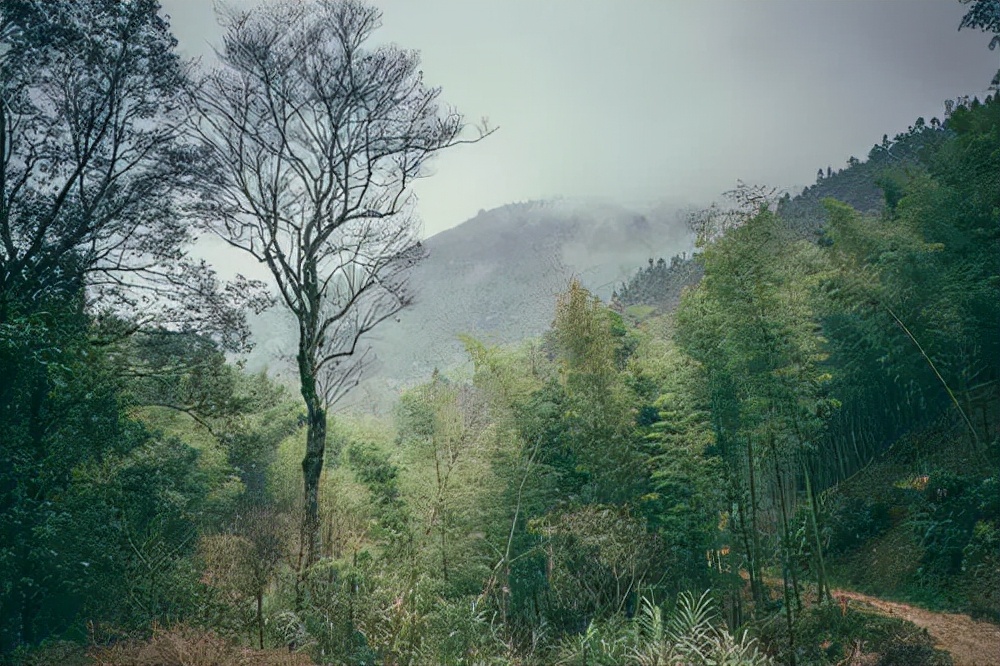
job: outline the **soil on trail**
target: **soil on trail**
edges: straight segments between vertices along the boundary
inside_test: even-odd
[[[969,615],[934,612],[901,603],[888,601],[850,591],[834,590],[833,595],[834,599],[844,598],[865,603],[886,613],[900,617],[926,630],[935,642],[935,647],[948,652],[954,661],[955,666],[1000,666],[1000,626],[988,622],[973,620]]]

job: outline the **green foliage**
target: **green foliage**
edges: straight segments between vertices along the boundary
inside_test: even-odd
[[[0,644],[3,649],[71,631],[82,636],[81,616],[86,613],[136,626],[163,612],[177,612],[182,599],[196,593],[181,563],[195,524],[205,507],[206,487],[196,451],[171,438],[156,437],[122,412],[114,367],[102,350],[89,343],[89,323],[76,302],[51,300],[32,315],[4,323],[0,346],[5,371],[0,383],[0,430],[3,434],[0,467],[0,535],[0,566],[2,570]]]
[[[993,51],[1000,42],[1000,37],[995,34],[1000,32],[1000,7],[995,0],[960,0],[965,4],[971,5],[963,17],[958,29],[967,28],[978,29],[988,33],[995,33],[989,44],[989,48]]]
[[[669,573],[662,570],[661,544],[654,534],[650,534],[642,521],[632,516],[627,508],[589,505],[551,513],[529,523],[529,531],[543,536],[548,559],[548,592],[556,609],[552,611],[565,620],[572,618],[577,621],[590,617],[620,614],[634,606],[640,591],[654,587]]]
[[[831,555],[844,554],[885,532],[891,525],[890,506],[886,503],[869,498],[851,497],[836,495],[825,502],[825,516],[823,522],[828,531],[828,550]]]
[[[9,660],[10,662],[19,666],[49,666],[53,664],[60,664],[60,666],[92,666],[93,662],[87,652],[87,647],[81,643],[61,640],[46,640],[36,647],[22,647],[14,651]]]
[[[493,556],[485,551],[483,528],[491,527],[494,507],[491,501],[500,488],[489,467],[497,446],[496,433],[490,422],[485,395],[473,386],[460,386],[435,375],[430,383],[401,398],[398,433],[405,473],[401,478],[413,512],[413,548],[418,556],[427,560],[428,566],[453,594],[472,594],[480,590]]]
[[[250,650],[212,632],[184,625],[176,625],[168,629],[156,627],[148,639],[123,642],[108,647],[91,650],[94,660],[102,666],[161,666],[165,664],[181,664],[189,666],[309,666],[315,663],[303,654],[291,653],[284,649],[264,650]],[[96,663],[88,660],[88,664]]]
[[[756,640],[743,633],[736,637],[720,625],[718,613],[708,591],[697,598],[691,593],[682,593],[672,613],[664,619],[661,608],[645,597],[642,601],[640,613],[630,621],[614,619],[600,623],[591,622],[582,634],[563,642],[559,649],[558,664],[579,664],[653,666],[672,666],[676,664],[740,666],[764,666],[773,662],[759,647]]]
[[[682,589],[706,583],[711,570],[703,566],[706,551],[719,551],[725,546],[727,536],[719,527],[722,517],[728,510],[726,492],[727,481],[722,459],[717,456],[704,379],[697,364],[671,345],[664,352],[660,395],[654,404],[659,411],[657,423],[652,424],[647,439],[653,447],[649,463],[652,467],[653,492],[645,498],[650,507],[648,513],[668,552],[669,571],[674,589]]]
[[[975,454],[969,441],[963,437],[964,425],[943,418],[936,426],[915,431],[904,438],[862,472],[827,492],[824,500],[835,576],[844,584],[871,594],[932,607],[992,618],[1000,617],[1000,600],[996,592],[995,545],[991,545],[990,536],[1000,516],[997,505],[996,482],[992,467],[969,465]],[[874,533],[854,532],[855,527],[865,527],[876,514],[885,516],[878,521],[883,527]]]
[[[0,317],[0,650],[28,660],[80,658],[59,639],[123,640],[99,653],[111,663],[175,658],[178,649],[222,664],[239,654],[233,641],[297,651],[290,661],[350,664],[759,664],[783,662],[831,664],[862,657],[880,663],[946,664],[929,639],[904,623],[827,601],[829,563],[840,578],[996,615],[997,563],[1000,498],[995,475],[1000,304],[1000,102],[956,108],[946,123],[916,124],[794,199],[743,185],[732,193],[736,209],[714,207],[699,218],[699,255],[649,264],[607,306],[574,281],[557,301],[551,330],[541,340],[501,349],[463,338],[474,368],[471,377],[439,373],[403,394],[391,420],[343,415],[329,423],[327,460],[315,468],[318,547],[302,529],[302,459],[307,446],[302,405],[264,375],[248,376],[210,338],[187,329],[142,328],[121,317],[87,311],[82,284],[69,280],[37,300],[3,295]],[[941,439],[922,438],[920,429],[943,415]],[[819,602],[810,607],[805,579],[816,579]],[[654,316],[673,302],[687,285],[675,315]],[[774,599],[770,578],[780,572],[782,599]],[[651,600],[677,598],[671,613]],[[715,597],[685,591],[712,587]]]
[[[204,585],[196,555],[200,532],[219,527],[231,518],[244,488],[214,436],[206,438],[189,427],[154,415],[146,405],[162,403],[198,386],[197,395],[228,401],[225,419],[235,426],[253,408],[264,418],[280,421],[266,411],[275,397],[240,403],[248,381],[225,363],[213,344],[195,336],[152,336],[172,344],[135,345],[108,333],[120,320],[94,319],[83,311],[81,298],[66,296],[9,309],[20,313],[0,324],[0,363],[6,369],[0,381],[0,577],[4,581],[0,588],[0,650],[6,652],[18,645],[30,646],[49,637],[84,638],[88,621],[99,623],[103,633],[112,635],[149,628],[151,622],[196,621],[217,614],[216,594]],[[257,437],[253,422],[228,431],[236,436]],[[250,464],[268,461],[258,450],[242,458]],[[204,410],[204,419],[222,422],[221,411]]]
[[[927,484],[920,502],[916,505],[908,522],[916,532],[923,553],[919,573],[923,584],[931,584],[935,578],[954,576],[962,569],[965,552],[972,540],[978,524],[981,537],[989,536],[983,521],[995,521],[1000,515],[997,509],[997,483],[995,478],[987,478],[979,482],[964,476],[946,472],[933,472],[928,475]]]
[[[971,571],[975,577],[988,576],[991,571],[995,571],[998,563],[1000,550],[1000,531],[995,522],[984,520],[979,520],[974,525],[971,537],[963,549],[963,568]]]
[[[795,662],[807,666],[816,666],[841,664],[876,652],[877,664],[911,664],[915,666],[950,666],[951,660],[947,654],[934,648],[934,642],[925,632],[900,618],[887,616],[867,607],[838,601],[830,601],[808,608],[797,619],[794,628]],[[787,631],[782,624],[776,623],[762,630],[764,641],[777,648],[776,662],[789,663]]]
[[[968,581],[965,551],[978,553],[974,534],[987,534],[999,515],[996,505],[985,499],[994,487],[973,469],[993,465],[991,443],[997,435],[995,416],[998,347],[995,332],[1000,296],[1000,239],[995,222],[1000,190],[988,174],[996,168],[1000,111],[994,99],[983,104],[957,107],[945,125],[947,130],[922,149],[919,166],[886,174],[888,209],[879,217],[862,216],[849,208],[830,202],[829,255],[837,271],[824,286],[824,320],[832,350],[831,361],[842,370],[832,386],[843,398],[842,416],[835,417],[831,435],[848,444],[843,476],[878,454],[904,430],[918,430],[943,415],[962,424],[960,436],[947,429],[944,436],[931,437],[932,429],[914,441],[902,440],[890,460],[908,467],[927,487],[883,493],[896,526],[868,529],[872,515],[865,510],[834,516],[834,547],[849,555],[851,576],[861,581],[870,578],[856,568],[873,564],[861,554],[886,542],[907,546],[897,559],[896,572],[881,572],[881,591],[942,604],[957,604],[995,616],[997,599],[982,593],[983,585]],[[940,457],[946,450],[962,460],[954,463]],[[934,443],[919,448],[921,439]]]
[[[815,247],[796,239],[784,221],[765,207],[756,213],[748,212],[739,226],[735,226],[706,246],[701,256],[706,274],[699,287],[686,295],[677,314],[677,338],[682,350],[698,363],[704,375],[700,398],[708,413],[714,440],[712,450],[723,464],[726,491],[734,523],[733,537],[740,539],[741,566],[749,571],[753,600],[760,606],[764,597],[760,571],[772,552],[777,556],[786,575],[790,575],[794,537],[790,520],[800,497],[788,484],[805,486],[804,504],[810,517],[809,532],[820,589],[826,588],[821,541],[812,488],[818,445],[829,417],[840,404],[827,390],[831,377],[827,365],[826,341],[819,327],[812,295],[826,267]],[[778,537],[769,543],[765,534]]]
[[[635,423],[624,371],[635,343],[624,328],[620,317],[609,310],[575,281],[557,303],[553,334],[557,365],[560,370],[560,388],[553,387],[554,396],[560,403],[559,430],[574,462],[574,472],[584,474],[586,480],[581,488],[581,497],[588,502],[623,502],[639,494],[644,477],[635,436]]]
[[[847,365],[860,357],[857,344],[879,350],[875,355],[891,379],[878,384],[904,386],[905,392],[895,400],[916,414],[936,412],[926,409],[927,402],[940,409],[949,403],[966,420],[972,436],[983,437],[980,426],[971,422],[961,401],[977,395],[978,386],[994,381],[998,346],[992,331],[998,318],[1000,259],[995,217],[1000,191],[985,174],[998,166],[995,145],[1000,114],[994,101],[973,109],[959,108],[946,123],[953,136],[923,154],[926,167],[895,175],[899,197],[897,205],[880,219],[866,219],[846,207],[830,205],[831,256],[842,271],[829,291],[849,318],[837,319],[838,335],[852,350],[841,353]]]
[[[614,618],[600,623],[592,621],[580,635],[565,639],[558,649],[557,664],[568,666],[583,666],[592,664],[596,666],[613,666],[625,663],[629,655],[629,635],[631,627],[619,618]]]
[[[989,456],[991,390],[992,373],[986,322],[993,314],[991,233],[982,193],[963,184],[980,177],[967,156],[989,163],[990,104],[959,113],[946,131],[919,126],[874,150],[865,176],[879,197],[881,216],[867,216],[831,201],[822,245],[806,242],[797,224],[755,199],[709,236],[697,260],[705,278],[685,295],[674,319],[645,317],[640,325],[611,311],[576,283],[558,301],[552,329],[540,344],[499,350],[465,339],[475,369],[470,381],[438,374],[401,397],[392,430],[342,418],[331,431],[332,447],[345,453],[342,466],[327,466],[320,512],[332,546],[301,582],[279,572],[264,611],[267,641],[293,640],[324,660],[333,654],[352,664],[374,659],[399,663],[553,662],[570,663],[763,663],[759,647],[741,629],[754,616],[771,649],[800,663],[835,663],[849,656],[859,639],[884,661],[940,658],[905,626],[803,603],[803,582],[814,577],[825,597],[829,557],[840,567],[869,544],[886,545],[872,572],[899,565],[899,581],[933,590],[969,571],[991,571],[996,521],[988,480],[946,476],[925,463],[928,487],[890,488],[875,494],[843,494],[830,489],[869,465],[902,432],[958,404],[977,419],[971,452]],[[728,626],[704,599],[684,598],[672,620],[642,595],[663,596],[715,586]],[[294,484],[300,439],[288,438],[277,449],[268,488]],[[764,572],[781,571],[784,599],[771,600]],[[927,456],[901,439],[908,465]],[[908,161],[897,169],[884,171],[900,150]],[[892,553],[905,542],[915,549],[910,559]],[[832,172],[823,185],[840,182]]]
[[[410,520],[405,502],[401,496],[398,480],[399,470],[397,466],[392,464],[387,455],[371,444],[354,443],[347,450],[347,461],[357,478],[368,490],[375,506],[376,524],[377,528],[373,536],[377,541],[391,544],[404,542],[407,538]]]

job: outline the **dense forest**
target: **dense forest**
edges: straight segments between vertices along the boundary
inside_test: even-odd
[[[396,196],[431,154],[462,141],[463,119],[437,111],[435,91],[413,83],[413,55],[390,48],[359,55],[352,51],[377,21],[359,5],[332,3],[341,60],[281,61],[275,44],[309,49],[308,29],[281,43],[283,24],[233,20],[222,55],[225,65],[194,85],[154,0],[43,3],[0,2],[2,196],[0,222],[0,662],[14,664],[524,664],[822,664],[937,665],[956,660],[919,627],[856,599],[855,592],[1000,623],[1000,99],[950,102],[944,118],[915,124],[794,197],[742,184],[717,205],[692,215],[696,254],[648,263],[605,304],[574,280],[553,305],[552,327],[543,337],[503,348],[464,338],[471,370],[441,368],[400,396],[391,417],[329,412],[363,369],[349,360],[361,336],[409,302],[401,276],[421,246],[388,220],[403,211]],[[368,112],[414,92],[417,118],[367,119],[363,130],[397,171],[342,186],[337,168],[353,169],[355,158],[294,162],[303,146],[330,138],[281,132],[301,118],[297,106],[271,134],[249,130],[339,61],[351,72],[394,72],[389,93],[362,85],[346,96]],[[244,371],[245,311],[269,305],[260,283],[226,283],[185,251],[191,214],[270,266],[279,297],[299,321],[299,386]],[[972,4],[965,25],[997,32],[986,1]],[[261,82],[271,66],[284,68],[276,97],[254,97]],[[300,244],[292,255],[271,253],[295,234],[269,231],[295,222]],[[305,172],[315,183],[285,197],[279,188]],[[402,126],[418,129],[401,147],[390,134]],[[376,245],[371,264],[349,263]]]

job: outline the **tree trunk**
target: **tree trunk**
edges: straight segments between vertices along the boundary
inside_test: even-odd
[[[792,539],[789,524],[787,495],[785,491],[785,480],[777,460],[774,444],[772,438],[772,454],[775,458],[774,465],[778,490],[779,494],[778,499],[781,509],[782,531],[782,539],[781,550],[783,561],[783,565],[788,575],[784,576],[786,585],[790,580],[796,606],[796,611],[801,612],[802,608],[794,562],[792,556]]]
[[[785,616],[788,635],[789,659],[790,666],[796,666],[794,634],[794,621],[792,609],[792,595],[789,588],[790,584],[795,590],[795,597],[798,598],[797,582],[794,575],[790,551],[790,534],[786,503],[786,496],[784,490],[784,480],[778,460],[773,432],[769,438],[769,444],[774,467],[776,485],[778,492],[778,502],[780,506],[781,524],[781,538],[780,551],[782,563],[782,584]]]
[[[752,541],[752,549],[749,565],[749,572],[752,596],[755,604],[755,611],[763,601],[763,591],[760,570],[760,550],[758,518],[757,513],[757,496],[755,466],[752,441],[748,436],[746,444],[746,451],[749,475],[749,494],[750,534]]]
[[[320,546],[319,495],[320,479],[324,464],[327,427],[327,416],[325,406],[317,391],[317,382],[308,353],[299,350],[300,389],[307,408],[307,437],[306,450],[302,463],[304,486],[304,511],[302,529],[302,552],[304,556],[300,556],[300,575],[310,566],[316,562]]]
[[[810,477],[810,471],[804,462],[803,469],[809,511],[808,516],[811,524],[816,552],[817,580],[817,597],[820,602],[831,598],[829,587],[826,578],[825,564],[823,554],[821,537],[819,532],[817,515],[818,508]]]
[[[259,647],[262,651],[264,648],[264,624],[262,610],[262,604],[263,590],[259,588],[256,594],[257,620],[258,628]]]

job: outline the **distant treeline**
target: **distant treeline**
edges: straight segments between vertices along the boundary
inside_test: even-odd
[[[703,266],[685,253],[671,257],[669,263],[662,257],[656,260],[650,258],[646,267],[640,268],[636,274],[613,292],[613,300],[624,306],[644,305],[653,306],[658,311],[663,312],[671,310],[677,306],[683,288],[698,282],[703,274]]]

